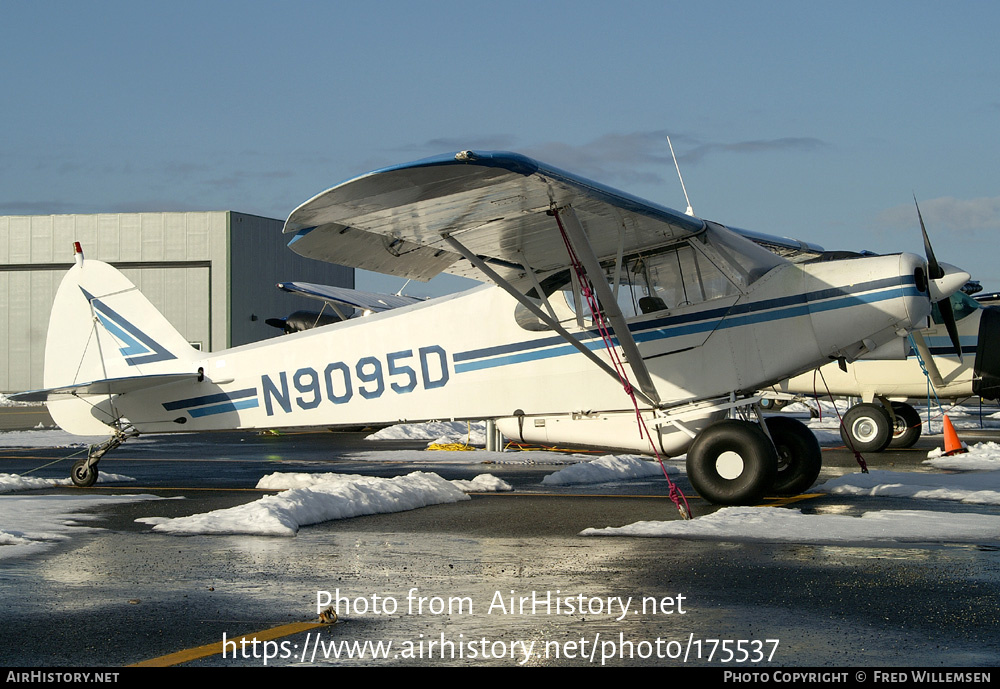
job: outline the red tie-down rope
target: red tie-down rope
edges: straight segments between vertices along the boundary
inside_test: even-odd
[[[568,253],[571,265],[582,293],[585,298],[594,323],[597,327],[614,369],[626,393],[631,399],[636,416],[640,439],[645,435],[648,440],[669,487],[669,497],[677,508],[683,519],[690,519],[690,509],[686,498],[683,493],[669,477],[661,456],[642,416],[636,396],[624,365],[619,356],[609,327],[583,267],[568,237],[558,212],[553,213]]]

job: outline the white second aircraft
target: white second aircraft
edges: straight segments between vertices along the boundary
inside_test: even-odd
[[[1000,341],[1000,308],[983,306],[961,291],[950,296],[951,311],[954,315],[961,357],[955,350],[948,333],[946,313],[935,305],[927,327],[916,330],[909,336],[891,342],[872,354],[842,368],[835,364],[827,364],[815,372],[809,372],[778,383],[764,392],[763,407],[781,406],[784,401],[800,397],[827,394],[860,398],[861,402],[852,406],[844,415],[841,435],[846,445],[861,452],[880,452],[888,447],[910,447],[920,438],[922,428],[920,416],[912,406],[898,398],[935,397],[940,400],[962,400],[977,395],[991,400],[1000,397],[1000,351],[994,345]]]
[[[948,297],[969,275],[910,254],[804,264],[793,263],[716,223],[678,213],[511,153],[465,151],[369,173],[321,193],[292,212],[284,227],[294,251],[309,257],[424,281],[443,271],[493,282],[467,292],[219,352],[194,351],[124,276],[107,264],[78,257],[58,290],[52,312],[45,358],[45,390],[21,395],[22,399],[46,399],[58,425],[79,435],[112,432],[111,439],[73,466],[72,477],[80,486],[94,483],[99,457],[134,433],[350,425],[441,419],[495,419],[508,437],[648,452],[687,453],[688,478],[703,497],[717,503],[754,503],[766,493],[797,493],[809,487],[820,472],[820,453],[814,436],[799,422],[723,419],[734,408],[746,415],[759,398],[752,392],[841,356],[850,361],[923,323],[934,301]],[[802,248],[796,241],[756,237],[774,250]]]

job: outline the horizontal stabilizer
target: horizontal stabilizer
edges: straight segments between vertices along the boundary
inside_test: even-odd
[[[181,373],[177,374],[160,374],[104,379],[52,388],[16,393],[7,396],[12,400],[26,402],[42,402],[59,399],[69,395],[74,396],[109,395],[125,394],[173,383],[198,381],[201,375],[197,373]]]

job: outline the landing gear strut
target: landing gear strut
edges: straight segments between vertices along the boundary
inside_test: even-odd
[[[89,487],[96,483],[99,474],[97,466],[101,458],[108,452],[118,447],[129,438],[139,434],[134,431],[117,430],[108,440],[103,443],[91,445],[88,451],[88,457],[75,462],[71,470],[71,479],[77,487]]]

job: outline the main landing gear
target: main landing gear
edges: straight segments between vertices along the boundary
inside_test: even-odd
[[[714,422],[698,434],[687,452],[687,474],[695,490],[709,502],[727,505],[743,505],[756,504],[766,495],[796,495],[809,488],[819,475],[822,459],[819,445],[811,431],[803,423],[791,418],[773,417],[766,419],[766,434],[760,423],[744,420],[730,419]]]
[[[881,399],[872,403],[861,403],[850,408],[844,415],[841,436],[846,446],[860,452],[880,452],[891,446],[895,448],[907,448],[913,446],[921,436],[921,423],[919,415],[911,405],[900,402],[889,402]],[[891,415],[889,409],[886,405],[891,406]]]

